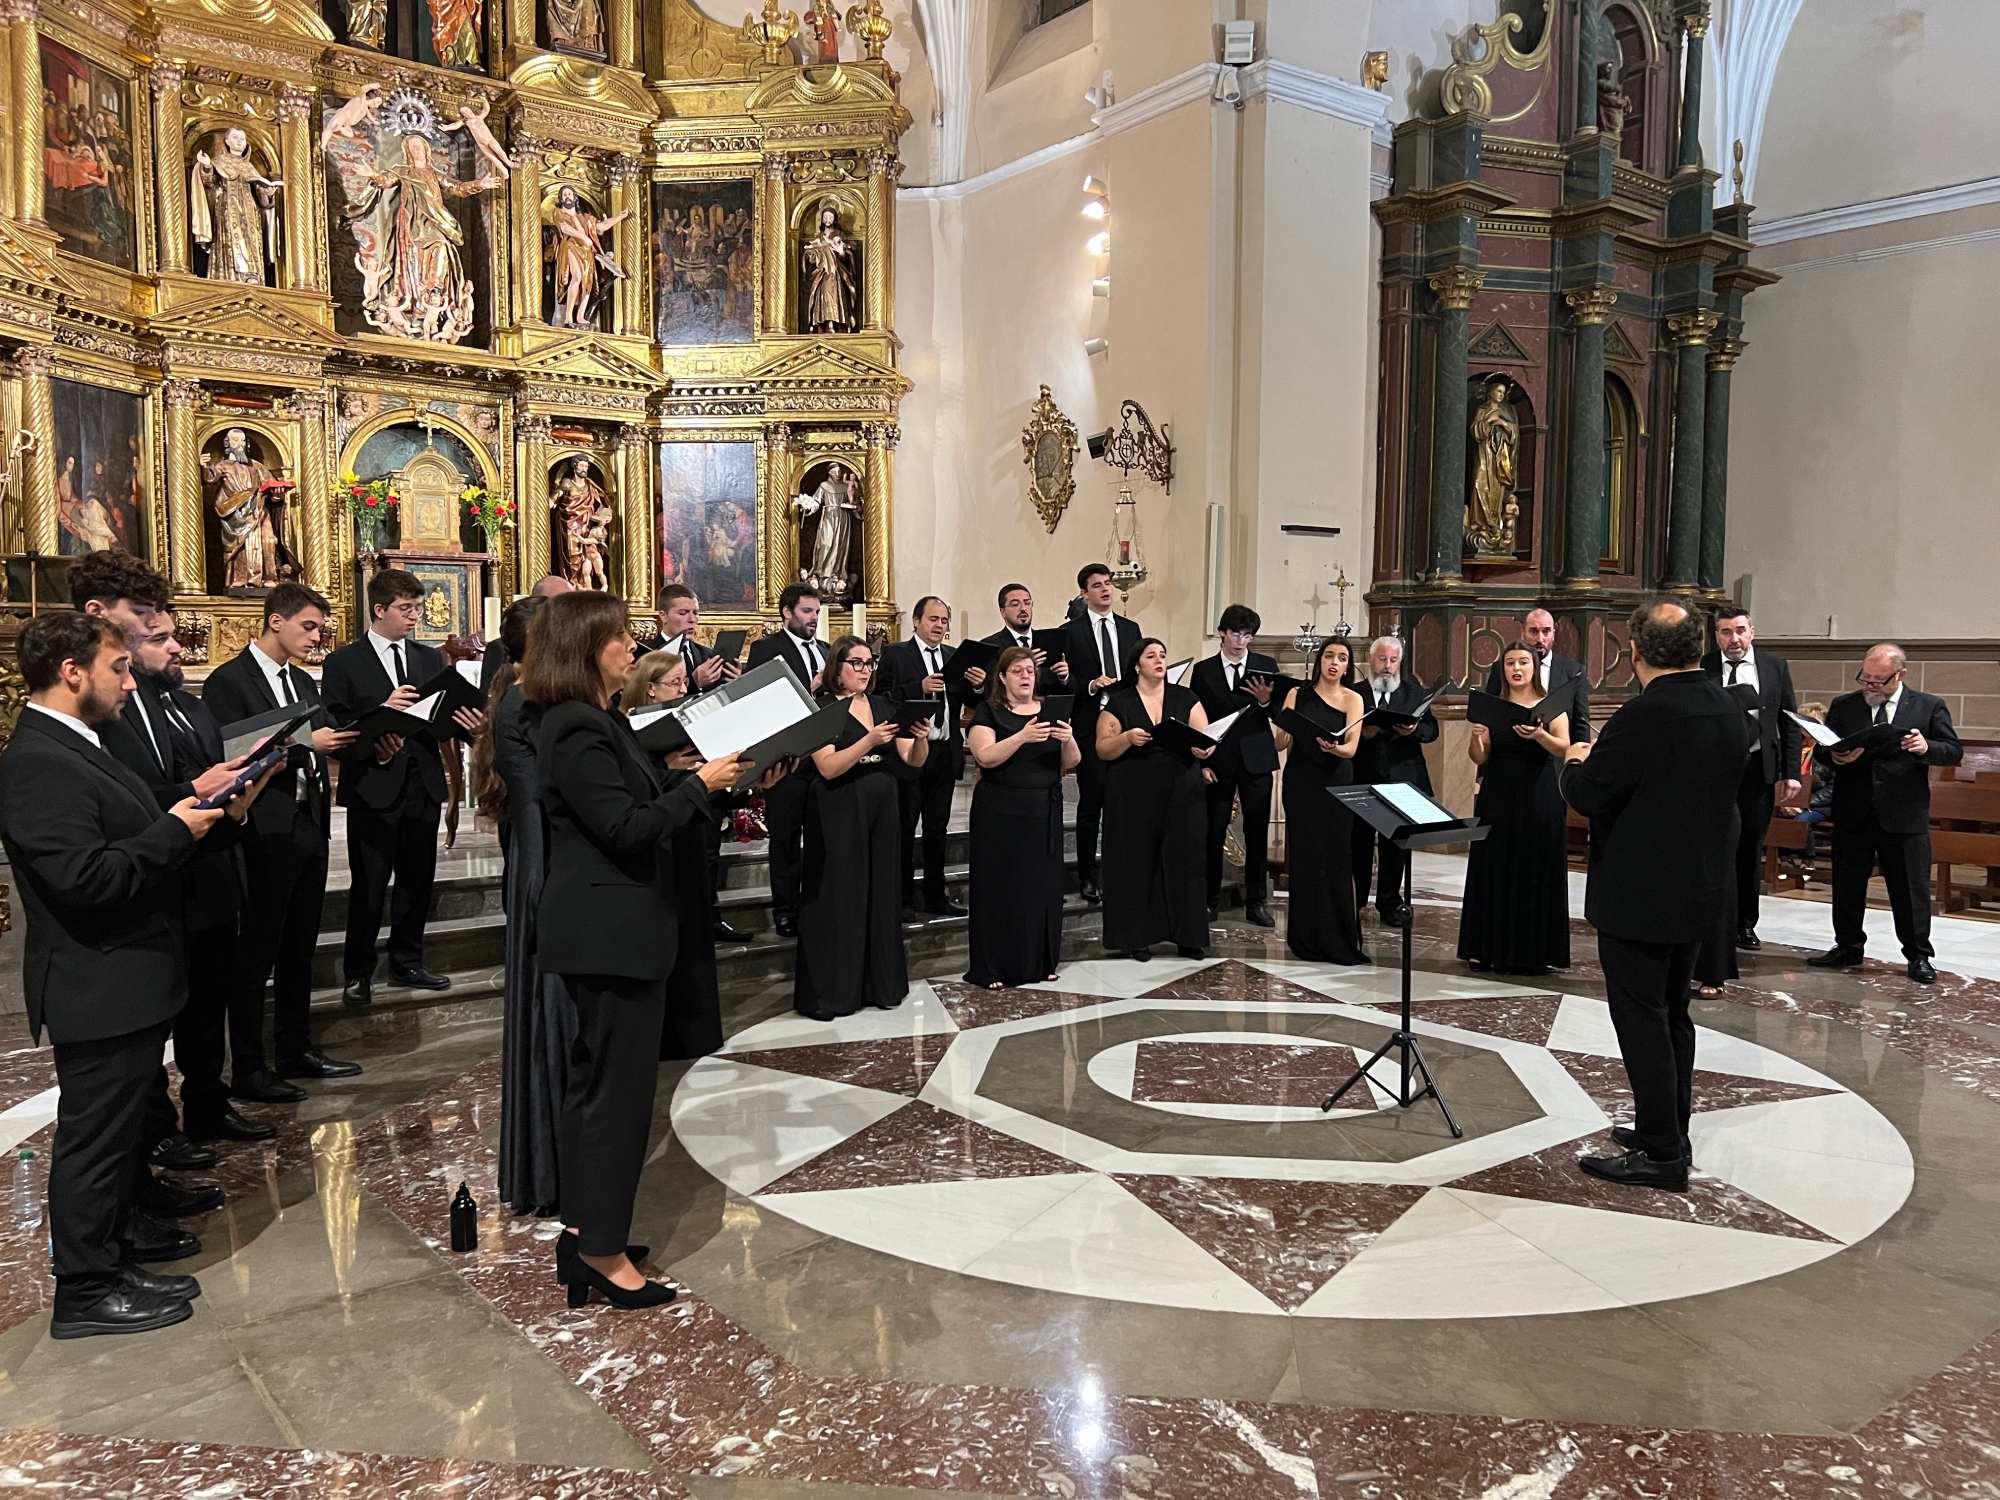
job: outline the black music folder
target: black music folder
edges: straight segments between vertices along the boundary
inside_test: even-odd
[[[1562,710],[1549,706],[1547,698],[1532,706],[1522,705],[1474,688],[1468,695],[1467,721],[1492,729],[1510,728],[1516,725],[1538,725],[1544,727]]]

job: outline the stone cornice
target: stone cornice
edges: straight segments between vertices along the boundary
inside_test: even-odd
[[[1365,127],[1385,145],[1390,139],[1387,123],[1390,101],[1388,94],[1375,92],[1361,85],[1272,58],[1265,58],[1242,69],[1240,79],[1245,100],[1270,100],[1294,105],[1342,122]]]

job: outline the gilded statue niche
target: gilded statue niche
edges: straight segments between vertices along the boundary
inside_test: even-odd
[[[863,325],[864,256],[866,252],[864,209],[858,194],[848,190],[829,190],[804,196],[794,210],[792,223],[796,255],[795,331],[807,333],[843,333],[857,331]]]
[[[577,589],[611,590],[612,532],[617,520],[617,510],[601,457],[592,451],[576,450],[560,454],[545,479],[550,517],[551,553],[548,570],[564,577]]]
[[[211,424],[203,442],[200,467],[209,524],[204,529],[207,592],[216,595],[260,595],[284,580],[301,577],[296,536],[296,483],[290,473],[292,444],[257,421],[226,412]]]
[[[838,454],[812,457],[800,463],[794,480],[792,506],[799,518],[798,581],[814,585],[830,603],[847,604],[861,598],[861,571],[865,476],[860,458],[851,451]]]
[[[261,129],[254,139],[248,128],[234,123],[222,128],[204,127],[195,130],[189,149],[188,219],[192,269],[211,280],[277,286],[282,262],[280,238],[280,194],[287,185],[276,176],[278,155],[275,145]]]
[[[636,211],[629,208],[612,214],[600,214],[581,188],[566,182],[553,185],[545,198],[542,214],[542,293],[545,318],[553,328],[606,328],[614,284],[627,278],[609,243],[612,231]]]

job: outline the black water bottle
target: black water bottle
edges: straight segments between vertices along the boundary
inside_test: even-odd
[[[477,1206],[466,1185],[462,1180],[450,1205],[450,1229],[451,1249],[456,1252],[469,1252],[477,1249]]]

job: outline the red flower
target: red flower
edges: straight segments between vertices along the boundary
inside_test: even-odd
[[[361,485],[357,485],[352,488],[352,494],[356,496],[362,495],[363,489]]]
[[[371,495],[366,497],[365,504],[370,507],[374,507],[379,503],[375,496]]]

